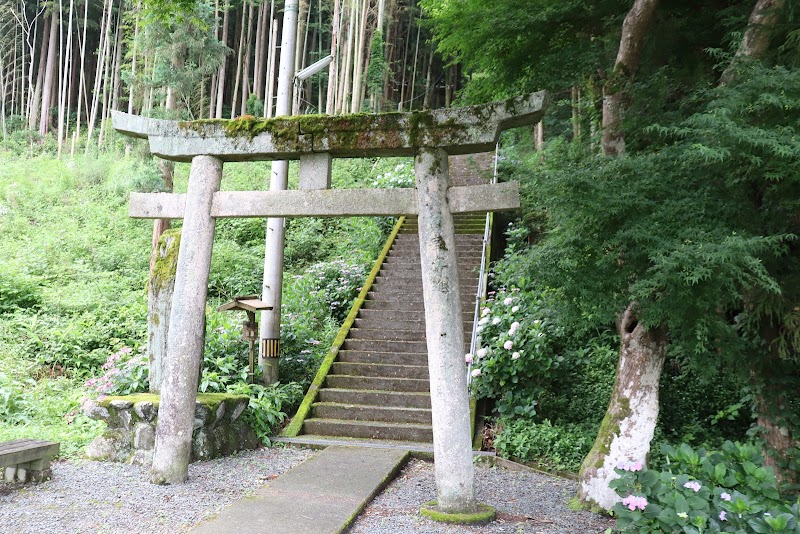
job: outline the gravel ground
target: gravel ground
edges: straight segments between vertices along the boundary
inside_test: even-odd
[[[114,533],[181,533],[312,455],[311,450],[290,448],[270,448],[246,452],[233,457],[190,464],[190,481],[179,486],[156,486],[149,483],[147,470],[137,466],[93,461],[66,461],[53,463],[53,479],[45,483],[11,487],[0,485],[0,530],[3,534]],[[436,497],[433,464],[413,459],[395,480],[365,510],[350,530],[350,534],[523,533],[551,534],[560,533],[600,534],[613,523],[606,518],[586,512],[574,512],[565,503],[575,495],[575,483],[569,480],[532,473],[480,466],[476,466],[476,484],[479,500],[498,508],[498,520],[490,525],[478,527],[451,526],[433,522],[418,515],[419,505]]]
[[[566,503],[576,495],[576,483],[565,479],[543,475],[533,472],[512,471],[504,468],[476,466],[476,481],[477,497],[480,502],[494,506],[498,511],[498,520],[489,525],[477,527],[454,526],[438,523],[421,517],[418,512],[420,504],[436,498],[433,464],[418,460],[412,460],[395,480],[365,510],[357,520],[349,532],[355,534],[510,533],[554,534],[569,533],[591,534],[603,532],[613,525],[612,521],[602,516],[583,511],[577,512],[570,509]]]
[[[293,448],[264,448],[217,460],[192,463],[189,468],[189,481],[184,485],[158,486],[149,483],[147,470],[141,467],[116,463],[85,461],[66,461],[53,463],[53,479],[41,484],[30,484],[19,487],[0,486],[0,530],[3,534],[112,533],[168,533],[185,532],[192,525],[216,513],[222,508],[309,457],[313,451]]]

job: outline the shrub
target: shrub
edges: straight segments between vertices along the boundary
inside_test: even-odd
[[[501,416],[519,415],[533,417],[545,384],[563,359],[557,350],[557,338],[561,335],[558,327],[548,320],[545,295],[540,292],[523,292],[515,288],[510,290],[500,289],[482,310],[478,326],[482,348],[474,355],[467,356],[474,363],[472,386],[476,398],[496,399],[495,408]]]
[[[148,373],[148,359],[143,349],[136,353],[129,347],[124,347],[108,357],[102,368],[105,372],[102,376],[89,379],[85,382],[85,387],[100,395],[125,395],[147,391],[149,386]]]
[[[40,288],[35,278],[20,272],[7,266],[0,266],[0,313],[4,313],[18,309],[29,309],[38,308],[41,303],[41,293]]]
[[[791,504],[782,500],[771,468],[764,468],[758,446],[727,441],[719,451],[694,450],[686,443],[677,448],[661,446],[669,469],[662,471],[649,470],[640,464],[628,463],[619,466],[614,470],[621,476],[609,485],[623,500],[615,505],[613,512],[618,518],[617,527],[621,532],[749,533],[800,533],[798,503]]]
[[[212,312],[206,314],[206,333],[202,367],[198,388],[202,392],[224,392],[229,387],[237,383],[244,383],[248,382],[249,362],[248,345],[241,337],[242,333],[241,324],[236,318],[242,318],[242,314],[229,313],[225,314]]]
[[[284,384],[275,384],[268,386],[253,384],[238,383],[229,387],[227,391],[231,393],[248,395],[250,399],[248,410],[244,413],[245,420],[264,444],[270,446],[270,437],[274,435],[289,413],[295,409],[303,397],[303,388],[294,382]]]
[[[528,418],[500,419],[500,432],[495,436],[494,447],[500,456],[508,458],[513,457],[525,461],[534,462],[545,468],[557,471],[577,472],[583,459],[589,451],[594,441],[595,430],[581,425],[569,424],[554,426],[546,419],[538,423]]]

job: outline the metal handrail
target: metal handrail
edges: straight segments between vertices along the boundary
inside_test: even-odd
[[[478,324],[480,317],[480,306],[486,296],[487,282],[487,272],[488,264],[487,251],[489,247],[492,220],[491,213],[487,211],[486,216],[482,248],[481,263],[475,301],[471,339],[469,352],[474,358],[477,351]],[[497,183],[497,173],[499,150],[499,141],[496,146],[493,173],[491,184]],[[467,365],[467,382],[468,388],[471,383],[472,377],[472,362]]]

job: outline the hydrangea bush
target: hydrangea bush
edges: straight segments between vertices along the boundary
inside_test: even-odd
[[[90,391],[99,395],[124,395],[144,391],[148,388],[148,365],[147,356],[143,349],[135,352],[129,347],[123,347],[108,357],[102,368],[104,375],[92,378],[86,381],[85,385]]]
[[[662,452],[666,455],[668,469],[663,471],[649,470],[640,463],[622,463],[614,470],[621,476],[609,484],[623,500],[615,505],[613,512],[618,518],[617,529],[622,532],[659,533],[679,532],[688,534],[711,533],[800,533],[798,503],[782,500],[772,468],[764,467],[758,446],[727,441],[719,451],[694,450],[686,443],[677,448],[662,444]]]
[[[559,335],[558,328],[547,320],[544,295],[536,292],[525,292],[513,288],[496,291],[481,310],[481,317],[478,322],[479,348],[475,354],[466,354],[466,362],[473,365],[471,386],[476,398],[496,399],[496,408],[501,416],[516,415],[531,417],[536,414],[536,406],[544,384],[563,360],[555,351],[555,340]]]

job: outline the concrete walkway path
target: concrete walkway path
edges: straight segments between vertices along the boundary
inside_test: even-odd
[[[198,525],[190,531],[197,534],[263,534],[267,533],[286,534],[329,534],[343,532],[366,505],[390,482],[405,463],[410,452],[403,450],[331,446],[285,473],[259,490],[252,496],[241,499],[222,511],[219,515]]]

